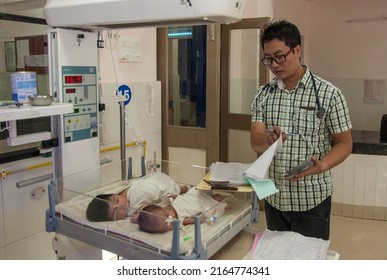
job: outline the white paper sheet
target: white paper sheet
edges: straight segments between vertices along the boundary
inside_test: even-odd
[[[252,165],[250,164],[246,164],[233,162],[229,163],[220,162],[216,162],[216,163],[212,165],[210,172],[210,180],[215,181],[228,181],[232,184],[239,184],[241,185],[245,184],[243,177],[244,172]]]
[[[282,149],[282,138],[280,137],[245,171],[243,175],[245,179],[253,188],[257,195],[259,199],[263,199],[278,192],[278,190],[275,186],[273,182],[267,178],[267,172],[272,160],[276,153]]]
[[[251,252],[251,259],[258,260],[322,260],[326,259],[327,254],[330,241],[311,237],[307,237],[295,232],[287,231],[282,232],[266,230],[260,238],[256,245]]]
[[[231,163],[217,162],[211,166],[210,173],[210,180],[215,181],[227,181],[231,184],[240,185],[248,184],[252,186],[259,199],[263,199],[279,191],[278,190],[272,181],[267,178],[267,172],[273,158],[278,151],[282,149],[282,138],[280,137],[252,164],[247,164],[232,162]]]
[[[260,180],[268,178],[267,177],[267,172],[273,158],[278,151],[282,149],[282,139],[281,137],[279,138],[248,168],[243,175],[246,177],[256,180]]]

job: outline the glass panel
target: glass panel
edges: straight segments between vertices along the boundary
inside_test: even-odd
[[[45,95],[49,93],[47,46],[47,30],[50,28],[46,25],[27,23],[15,21],[0,20],[0,53],[2,57],[0,60],[0,110],[4,107],[16,107],[12,102],[11,73],[19,71],[31,71],[37,73],[36,80],[37,93],[41,95]],[[40,146],[40,142],[14,146],[9,146],[6,140],[9,136],[6,122],[0,122],[0,162],[8,161],[8,153],[13,153],[20,154],[19,151],[25,150],[29,152],[36,149]],[[50,117],[43,117],[17,121],[17,136],[44,131],[50,131]]]
[[[260,29],[233,29],[231,33],[230,60],[229,73],[230,78],[229,101],[230,107],[229,109],[230,113],[239,114],[251,114],[251,103],[254,97],[256,89],[258,88],[259,80],[259,71],[260,45],[259,43]]]
[[[207,37],[206,26],[196,26],[188,27],[172,27],[168,28],[169,48],[168,52],[169,62],[169,85],[168,124],[178,126],[201,127],[205,127],[206,123],[206,45]]]

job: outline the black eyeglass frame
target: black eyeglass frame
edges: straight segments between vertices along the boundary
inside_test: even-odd
[[[261,60],[262,63],[266,66],[271,66],[274,60],[277,64],[281,64],[285,62],[287,57],[294,49],[295,48],[291,48],[286,54],[276,55],[272,57],[270,57],[264,56]],[[270,63],[266,63],[265,62],[266,59],[266,62],[269,62],[270,59]],[[282,60],[283,58],[283,62]]]

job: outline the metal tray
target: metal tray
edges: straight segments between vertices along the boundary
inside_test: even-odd
[[[38,95],[34,96],[30,96],[28,97],[31,105],[34,106],[47,106],[51,104],[52,102],[52,96],[46,95]]]

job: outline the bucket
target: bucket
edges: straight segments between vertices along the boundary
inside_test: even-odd
[[[36,72],[26,72],[22,71],[24,72],[15,72],[10,74],[11,79],[12,99],[13,100],[17,102],[24,103],[29,101],[28,97],[31,96],[35,96],[37,95],[37,91]]]

